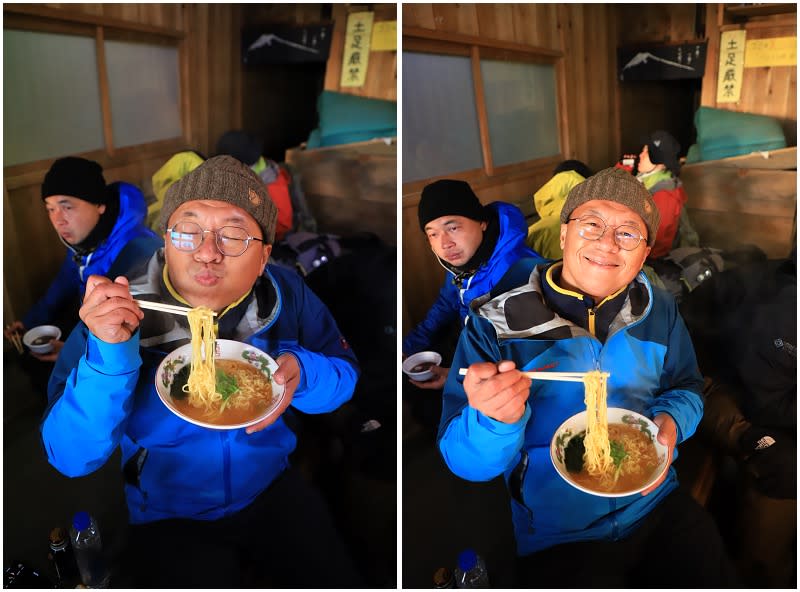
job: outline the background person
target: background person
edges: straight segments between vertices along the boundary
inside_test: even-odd
[[[441,390],[447,376],[455,340],[463,327],[473,299],[477,296],[487,293],[518,259],[536,255],[525,243],[527,229],[522,211],[512,204],[496,202],[483,206],[467,181],[444,179],[429,184],[423,189],[418,207],[419,228],[424,232],[437,261],[447,272],[438,296],[423,320],[404,337],[402,345],[404,358],[419,351],[433,350],[439,352],[443,359],[442,366],[433,366],[434,378],[425,382],[404,379],[403,397],[411,402],[414,413],[425,425],[437,426],[440,413],[440,399],[406,387],[407,382],[420,389]]]
[[[80,314],[82,320],[67,340],[49,384],[50,405],[42,424],[42,438],[50,463],[63,474],[74,478],[97,470],[120,447],[130,526],[127,558],[138,587],[238,587],[249,583],[242,574],[254,566],[257,584],[281,587],[356,587],[361,581],[337,533],[322,497],[290,466],[289,457],[297,440],[283,415],[244,429],[217,431],[193,425],[171,413],[159,400],[154,387],[154,371],[165,355],[191,339],[186,317],[141,310],[130,296],[192,307],[204,305],[216,311],[217,337],[249,343],[272,355],[279,365],[273,379],[285,387],[285,405],[311,414],[332,411],[351,397],[358,374],[356,359],[326,308],[295,273],[268,265],[277,212],[259,178],[239,161],[225,155],[208,160],[168,188],[161,214],[166,244],[143,266],[113,280],[92,275]]]
[[[41,189],[41,196],[51,223],[60,240],[67,248],[67,254],[58,272],[43,295],[20,320],[13,321],[4,332],[7,339],[12,332],[22,334],[28,329],[44,324],[53,324],[60,327],[63,335],[67,335],[78,320],[77,312],[86,287],[86,279],[91,275],[113,273],[135,262],[149,257],[163,242],[145,226],[146,206],[144,197],[138,188],[128,183],[118,182],[107,186],[100,165],[93,161],[77,157],[65,157],[55,161],[45,176]],[[43,372],[40,364],[28,360],[27,356],[21,359],[23,366],[32,379],[35,390],[45,394],[48,371]],[[45,354],[29,353],[33,357],[45,362],[54,362],[63,346],[63,340],[56,340],[52,352]]]
[[[627,173],[613,167],[598,173],[572,189],[561,212],[563,261],[527,260],[517,263],[527,280],[520,283],[515,268],[470,316],[454,357],[453,366],[469,368],[465,378],[451,371],[444,389],[444,406],[438,444],[447,466],[456,474],[471,481],[485,481],[504,474],[510,495],[518,558],[518,578],[520,587],[634,587],[653,574],[653,556],[671,567],[658,572],[659,587],[726,587],[736,585],[736,577],[710,515],[679,487],[673,467],[643,493],[609,500],[570,487],[558,474],[549,459],[549,444],[558,425],[585,408],[583,383],[529,380],[520,370],[587,371],[597,369],[609,372],[608,406],[630,409],[654,419],[659,441],[668,446],[671,463],[676,445],[693,435],[702,415],[701,379],[689,336],[670,294],[653,288],[640,270],[654,242],[660,215],[647,189]]]

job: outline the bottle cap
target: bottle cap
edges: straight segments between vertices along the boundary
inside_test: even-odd
[[[54,527],[50,532],[49,536],[49,540],[51,544],[58,545],[65,542],[66,536],[64,529],[60,527]]]
[[[472,549],[466,549],[460,553],[458,560],[458,564],[460,569],[464,572],[468,571],[474,567],[477,563],[477,553]]]
[[[84,511],[75,513],[73,520],[73,527],[78,531],[83,530],[89,527],[90,523],[90,517],[88,513]]]
[[[434,573],[433,578],[434,588],[447,588],[454,587],[454,574],[448,567],[439,567]]]

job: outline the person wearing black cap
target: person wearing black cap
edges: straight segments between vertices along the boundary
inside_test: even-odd
[[[144,197],[139,189],[130,184],[122,182],[106,185],[101,166],[97,162],[77,157],[65,157],[55,161],[45,176],[41,189],[41,196],[50,220],[61,241],[67,248],[67,255],[58,273],[43,296],[25,315],[21,321],[13,321],[4,333],[21,332],[38,325],[64,323],[63,331],[72,327],[77,320],[77,306],[84,293],[86,278],[92,274],[107,274],[114,267],[119,270],[153,253],[161,243],[158,237],[144,225],[147,208]],[[56,340],[53,352],[46,354],[30,354],[43,361],[54,361],[64,343]],[[65,310],[74,304],[76,308],[65,317]]]
[[[527,228],[523,214],[514,204],[496,202],[483,206],[467,181],[443,179],[424,186],[418,208],[419,227],[426,235],[431,248],[439,263],[446,271],[447,275],[438,297],[424,319],[403,340],[403,352],[405,356],[429,349],[443,329],[455,326],[460,330],[468,314],[471,301],[477,296],[487,293],[515,261],[523,257],[535,256],[535,252],[526,246]],[[430,389],[441,389],[449,368],[435,367],[436,377],[424,383],[411,381],[417,387]]]
[[[681,246],[698,246],[697,237],[689,222],[684,206],[687,200],[687,195],[679,178],[680,166],[678,158],[681,146],[672,135],[663,130],[656,130],[643,139],[643,146],[638,158],[637,177],[651,193],[661,216],[659,232],[649,258],[656,259],[666,256],[672,249]],[[681,244],[681,235],[685,235],[687,239]]]

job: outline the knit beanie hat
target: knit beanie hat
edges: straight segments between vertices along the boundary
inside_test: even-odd
[[[41,189],[41,196],[42,200],[54,195],[64,195],[74,197],[95,204],[101,205],[107,203],[109,194],[101,167],[97,162],[77,157],[64,157],[55,161],[45,176]]]
[[[666,168],[676,175],[679,173],[680,167],[678,157],[680,150],[680,145],[674,137],[669,133],[663,130],[656,130],[646,137],[642,144],[648,146],[648,154],[650,161],[654,164],[664,164]]]
[[[575,209],[584,203],[594,200],[612,201],[628,207],[642,218],[647,228],[648,234],[647,244],[651,247],[654,243],[660,220],[660,214],[650,193],[639,180],[623,169],[613,167],[602,170],[588,179],[574,187],[569,193],[561,211],[560,219],[562,223],[567,223],[570,216]]]
[[[261,227],[266,243],[273,244],[278,210],[272,201],[263,182],[248,166],[230,156],[220,155],[209,159],[170,186],[166,193],[161,211],[159,224],[162,229],[166,230],[169,218],[180,205],[188,201],[199,200],[219,200],[241,208],[250,214]]]
[[[442,179],[427,185],[423,189],[418,207],[418,215],[420,227],[423,231],[427,223],[442,216],[453,215],[463,216],[478,221],[487,221],[487,215],[479,200],[467,182],[459,180]]]

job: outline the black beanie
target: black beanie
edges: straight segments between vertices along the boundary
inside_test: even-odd
[[[216,147],[217,155],[227,155],[232,156],[243,163],[249,166],[254,166],[262,154],[262,141],[257,137],[240,130],[232,130],[223,134],[218,141]]]
[[[424,187],[418,207],[418,214],[420,227],[424,232],[425,224],[442,216],[453,215],[463,216],[478,221],[484,221],[488,219],[484,208],[468,183],[460,180],[443,179],[432,183]]]
[[[106,204],[108,200],[108,190],[102,172],[102,168],[97,162],[77,157],[65,157],[55,161],[46,175],[41,188],[41,200],[54,195],[64,195],[74,197],[97,205]]]

